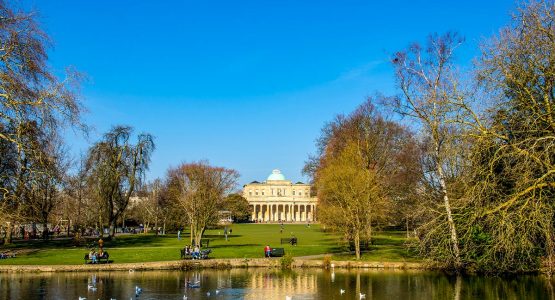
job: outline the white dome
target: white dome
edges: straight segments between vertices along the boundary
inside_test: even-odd
[[[267,179],[269,181],[284,181],[285,179],[284,175],[282,174],[280,170],[276,169],[275,169],[271,172],[273,173],[269,175]]]

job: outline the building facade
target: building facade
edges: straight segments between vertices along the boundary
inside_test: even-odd
[[[243,191],[243,195],[247,200],[252,209],[252,221],[265,222],[310,222],[316,220],[317,206],[317,197],[311,197],[311,185],[300,182],[294,183],[286,179],[282,173],[278,170],[273,170],[271,175],[263,182],[254,181],[249,184],[244,185]]]

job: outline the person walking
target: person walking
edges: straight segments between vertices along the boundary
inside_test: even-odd
[[[180,240],[181,230],[182,229],[178,229],[177,235],[177,239]]]

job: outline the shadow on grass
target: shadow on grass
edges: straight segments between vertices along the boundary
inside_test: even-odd
[[[86,237],[82,243],[78,246],[74,244],[74,240],[71,238],[55,239],[46,241],[42,240],[18,240],[11,244],[0,246],[0,249],[4,250],[17,249],[37,249],[60,248],[81,248],[85,249],[92,246],[97,248],[99,238]],[[132,247],[149,245],[150,246],[162,246],[164,241],[173,237],[166,237],[151,235],[127,235],[123,236],[116,236],[116,238],[112,240],[103,237],[105,247]]]
[[[218,245],[206,247],[211,249],[224,248],[233,248],[248,247],[252,247],[254,246],[261,247],[265,246],[262,244],[235,244],[231,245]]]
[[[104,243],[106,247],[119,247],[124,248],[128,247],[145,246],[145,245],[152,246],[160,246],[164,245],[163,241],[170,239],[174,239],[174,237],[163,236],[149,235],[131,235],[127,236],[117,236],[114,240],[108,241]]]

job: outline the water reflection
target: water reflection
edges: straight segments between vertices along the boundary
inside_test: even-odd
[[[12,273],[0,274],[0,299],[77,299],[82,296],[91,299],[180,299],[186,296],[190,299],[283,299],[288,295],[294,299],[359,299],[360,293],[365,294],[367,299],[542,299],[554,299],[552,282],[541,276],[523,276],[508,278],[472,276],[454,277],[434,272],[359,270],[343,270],[337,269],[333,271],[309,269],[285,272],[265,269],[237,269],[218,271],[210,270],[183,272],[171,271],[125,272],[16,274]],[[187,282],[199,282],[200,287],[194,288],[187,287]],[[139,297],[135,296],[135,286],[141,287],[143,291]],[[341,289],[345,290],[344,294],[339,293]]]

